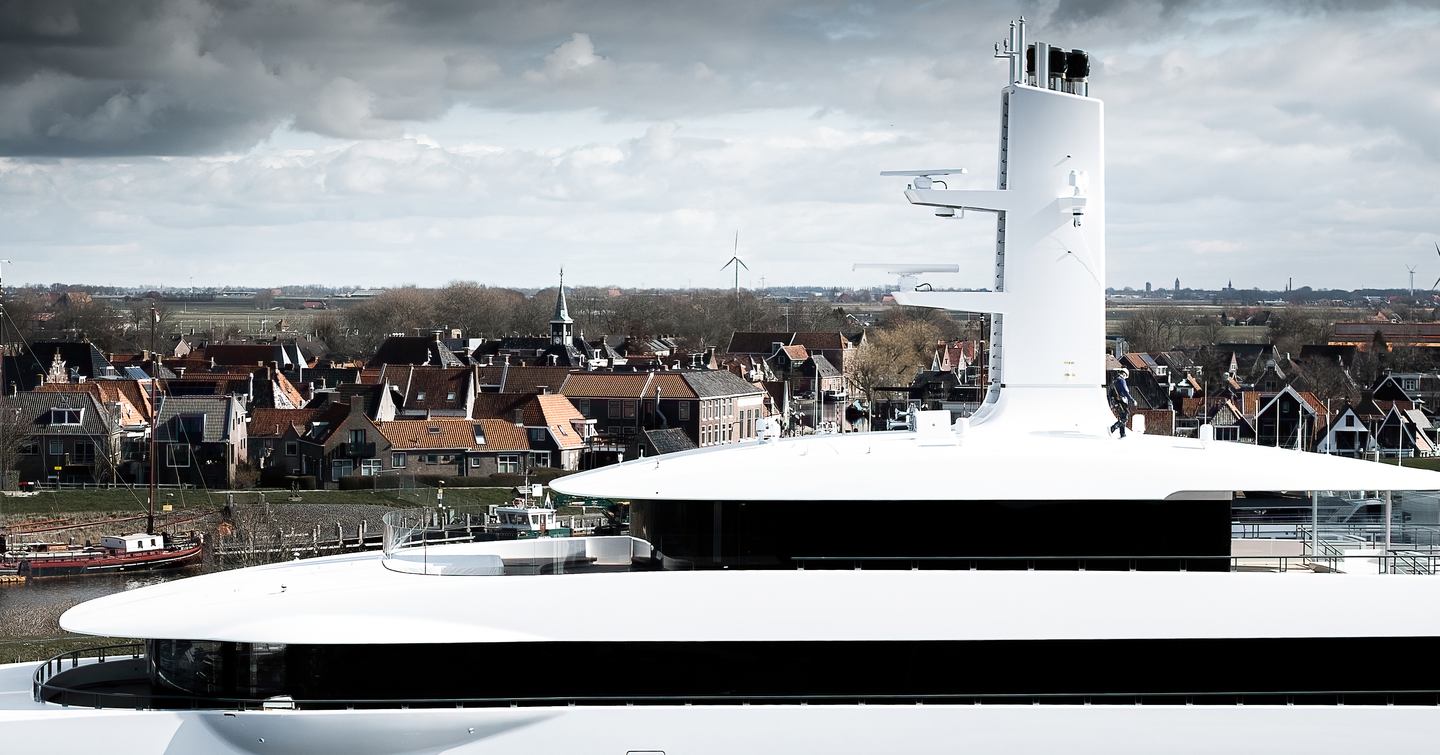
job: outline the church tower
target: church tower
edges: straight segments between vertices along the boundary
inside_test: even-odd
[[[562,268],[560,272],[560,284],[555,305],[553,317],[550,322],[550,333],[552,345],[566,345],[572,342],[574,331],[574,320],[569,316],[565,293]]]

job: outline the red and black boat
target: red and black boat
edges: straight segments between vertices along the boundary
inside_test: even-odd
[[[30,554],[19,560],[17,572],[21,576],[32,577],[81,575],[181,568],[199,563],[203,554],[202,544],[192,541],[174,541],[169,536],[144,533],[102,538],[102,545],[66,551],[47,551]]]

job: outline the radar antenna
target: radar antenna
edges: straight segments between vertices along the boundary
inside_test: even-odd
[[[883,270],[888,274],[897,276],[897,290],[919,290],[918,276],[927,273],[958,273],[960,268],[958,264],[930,263],[890,263],[855,263],[851,270],[874,269]]]

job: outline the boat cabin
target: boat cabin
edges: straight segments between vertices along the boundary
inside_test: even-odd
[[[125,553],[139,553],[163,550],[166,546],[162,535],[143,533],[137,533],[120,536],[106,536],[102,538],[101,545],[106,548]]]
[[[569,535],[569,530],[559,526],[554,509],[545,507],[517,505],[499,506],[492,508],[497,529],[503,532],[514,533],[517,538],[527,538],[551,535],[564,536]]]

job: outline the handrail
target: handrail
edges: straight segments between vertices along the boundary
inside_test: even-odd
[[[64,652],[51,657],[38,666],[32,675],[32,694],[35,702],[43,702],[42,693],[49,680],[54,676],[64,670],[64,663],[69,660],[71,669],[78,668],[81,658],[98,658],[98,662],[105,662],[109,657],[128,654],[132,660],[144,656],[144,643],[121,643],[109,645],[92,647]]]

